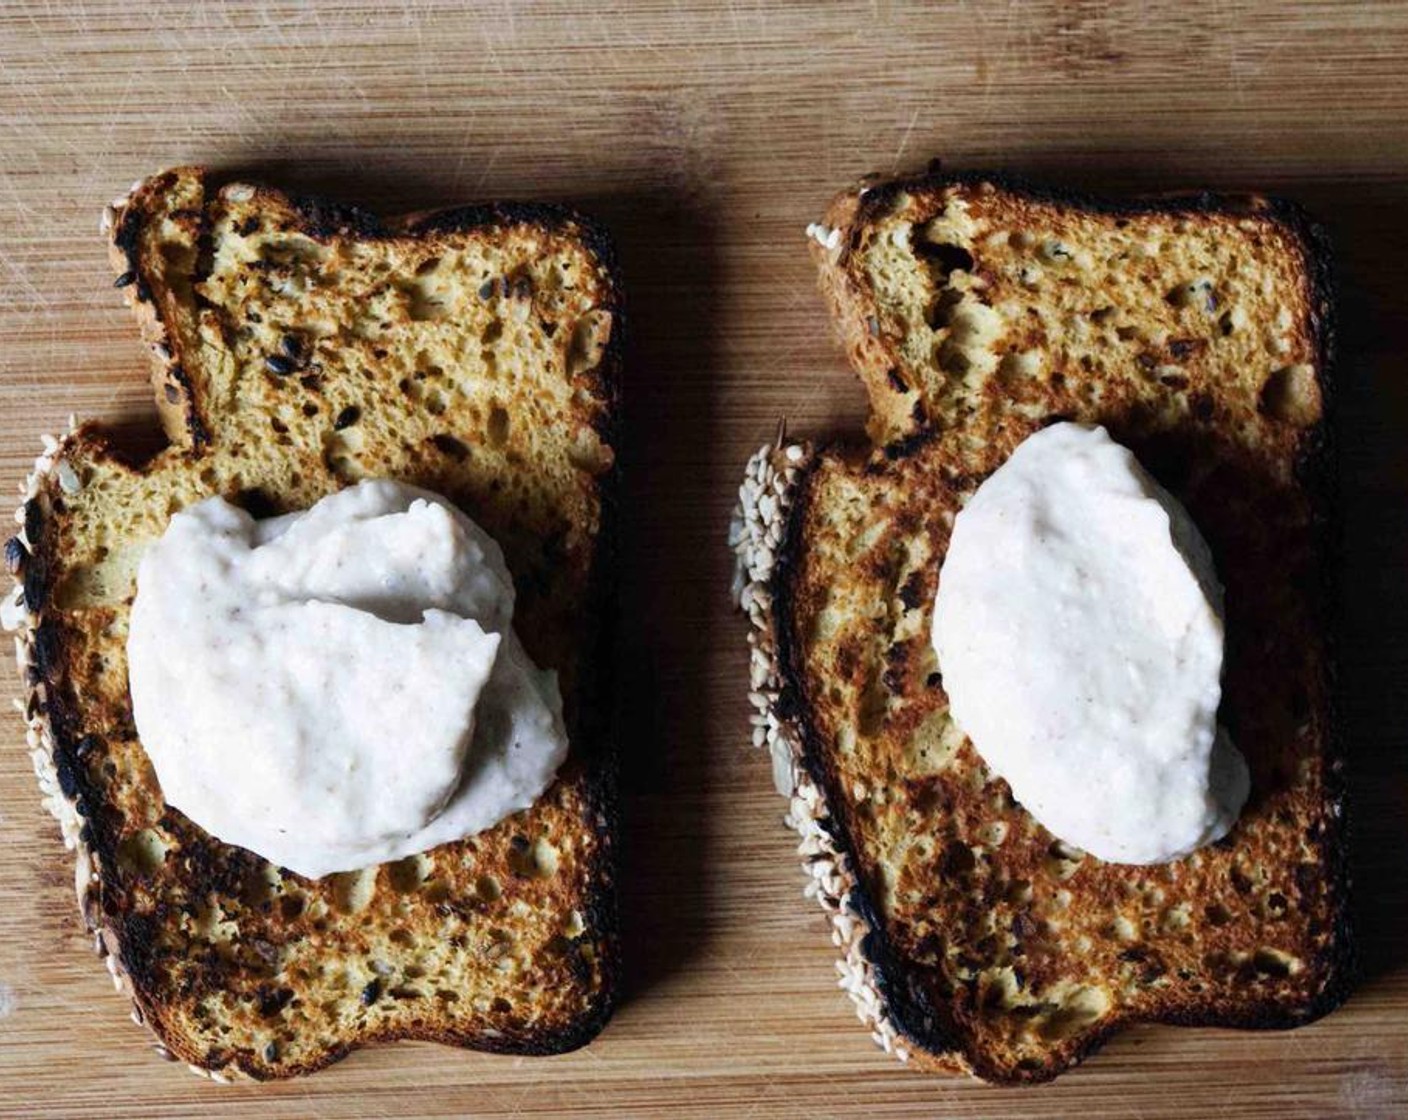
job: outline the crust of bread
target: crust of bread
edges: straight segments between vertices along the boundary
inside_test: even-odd
[[[789,442],[783,427],[775,444],[765,445],[750,459],[730,526],[729,544],[735,556],[734,603],[749,618],[751,728],[753,747],[768,751],[776,790],[789,801],[784,823],[799,835],[798,853],[807,878],[802,894],[821,906],[840,956],[836,963],[837,985],[845,993],[876,1045],[902,1062],[923,1069],[956,1074],[973,1072],[960,1050],[915,1049],[897,1026],[881,990],[883,981],[874,959],[876,927],[866,913],[850,857],[830,826],[832,816],[826,791],[811,775],[804,760],[800,725],[783,704],[784,684],[776,637],[775,584],[793,502],[817,452],[809,442]]]

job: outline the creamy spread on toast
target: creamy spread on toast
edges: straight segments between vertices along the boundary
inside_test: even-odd
[[[498,544],[467,516],[433,493],[390,481],[365,481],[321,500],[307,511],[261,521],[218,497],[177,513],[142,559],[127,646],[134,719],[167,801],[213,835],[310,878],[387,862],[481,831],[533,802],[550,783],[568,751],[557,679],[532,664],[512,628],[514,588]]]
[[[1103,427],[1061,422],[1034,433],[983,483],[957,517],[939,579],[931,636],[954,719],[1022,804],[1056,836],[1107,862],[1146,864],[1173,860],[1227,834],[1249,793],[1247,763],[1217,722],[1224,646],[1222,592],[1207,545],[1186,512]]]

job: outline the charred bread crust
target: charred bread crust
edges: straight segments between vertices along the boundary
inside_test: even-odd
[[[809,711],[801,659],[802,637],[797,629],[802,621],[793,601],[797,572],[804,547],[805,514],[821,457],[830,452],[864,456],[864,446],[842,443],[822,447],[798,475],[784,526],[783,541],[771,579],[773,637],[780,688],[775,706],[776,718],[788,729],[798,764],[820,793],[824,814],[817,822],[848,869],[844,904],[866,928],[859,949],[873,969],[875,991],[892,1031],[912,1046],[910,1054],[928,1058],[936,1070],[982,1074],[982,1053],[969,1053],[957,1034],[946,1029],[938,1012],[894,952],[881,915],[856,869],[860,864],[845,815],[845,799],[836,795],[836,774],[826,763],[827,753]],[[911,446],[928,440],[922,435],[907,441]],[[893,445],[894,457],[911,449]]]
[[[913,1049],[893,1019],[876,964],[875,919],[858,890],[853,860],[838,840],[841,831],[833,820],[826,791],[807,767],[801,742],[804,731],[795,709],[795,692],[787,687],[778,656],[779,612],[788,609],[774,597],[787,557],[787,538],[795,531],[789,511],[810,478],[815,453],[808,443],[787,444],[781,430],[775,447],[767,445],[750,459],[730,528],[730,544],[735,552],[735,603],[750,619],[750,695],[754,745],[770,753],[776,787],[789,799],[789,810],[783,821],[799,835],[798,853],[809,879],[803,893],[819,903],[831,927],[833,943],[840,949],[838,986],[849,995],[857,1015],[879,1047],[903,1061],[927,1069],[965,1074],[973,1071],[956,1049],[942,1054]]]
[[[584,811],[581,823],[594,837],[581,907],[583,941],[591,941],[599,980],[573,1018],[520,1031],[401,1026],[367,1032],[298,1063],[263,1061],[233,1049],[225,1055],[188,1049],[153,968],[152,932],[143,916],[118,913],[103,900],[124,890],[116,875],[117,833],[103,824],[101,791],[92,787],[81,759],[99,737],[81,733],[81,713],[70,680],[70,660],[79,653],[63,633],[62,615],[50,599],[57,538],[54,521],[75,472],[68,457],[82,455],[127,466],[102,426],[87,423],[59,441],[47,437],[16,516],[21,529],[5,546],[6,565],[17,585],[12,600],[24,612],[15,650],[28,695],[23,705],[30,750],[45,803],[59,822],[66,846],[75,851],[79,908],[119,992],[132,999],[132,1019],[157,1034],[156,1052],[218,1082],[296,1076],[322,1069],[368,1043],[418,1039],[507,1054],[548,1056],[588,1044],[610,1020],[618,996],[620,968],[614,846],[618,819],[616,752],[609,713],[609,666],[616,593],[619,468],[615,460],[594,479],[601,515],[580,617],[593,642],[568,710],[572,754],[558,780],[574,783]],[[413,237],[519,225],[582,241],[605,283],[600,308],[612,314],[612,331],[590,375],[593,394],[606,404],[591,424],[610,448],[616,446],[624,349],[624,312],[616,255],[605,231],[571,210],[542,204],[494,204],[409,216],[392,228],[364,211],[315,200],[292,200],[274,192],[283,203],[293,202],[308,236]],[[196,459],[208,452],[211,442],[161,315],[140,254],[140,235],[150,201],[161,198],[186,170],[177,168],[142,182],[107,208],[102,223],[120,288],[135,312],[154,357],[153,381],[162,421],[175,446]],[[237,878],[238,865],[262,862],[247,853],[227,847],[218,863],[203,870],[215,886]]]

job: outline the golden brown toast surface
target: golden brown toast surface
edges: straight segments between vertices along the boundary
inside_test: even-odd
[[[837,324],[872,398],[873,450],[840,445],[795,458],[769,574],[760,640],[776,689],[770,712],[820,801],[806,807],[842,880],[831,888],[869,928],[855,939],[859,985],[879,992],[881,1010],[868,1017],[924,1066],[968,1069],[995,1081],[1051,1078],[1129,1020],[1287,1027],[1324,1013],[1344,998],[1349,974],[1340,759],[1334,730],[1327,576],[1329,468],[1323,439],[1329,352],[1323,249],[1299,213],[1276,203],[1205,198],[1119,206],[1060,199],[971,179],[925,178],[841,197],[831,210],[835,247],[813,246]],[[1252,797],[1228,838],[1177,862],[1145,868],[1104,864],[1057,841],[1019,806],[951,720],[928,633],[950,528],[960,506],[1026,435],[1056,416],[1104,423],[1186,505],[1208,541],[1227,591],[1227,657],[1221,718],[1250,762]]]
[[[152,375],[171,445],[144,464],[129,464],[98,428],[83,426],[41,463],[14,556],[31,628],[26,640],[31,718],[54,806],[80,856],[79,889],[86,917],[168,1055],[221,1075],[286,1076],[322,1067],[365,1041],[410,1037],[519,1053],[559,1052],[587,1042],[609,1017],[617,972],[612,843],[614,792],[600,689],[620,306],[609,244],[573,213],[542,206],[470,207],[384,225],[369,215],[179,169],[142,182],[111,216],[114,264],[156,358]],[[561,675],[572,755],[539,803],[478,835],[381,867],[310,882],[211,838],[164,802],[133,727],[125,664],[126,624],[140,552],[178,508],[216,493],[261,514],[298,509],[360,477],[390,477],[443,492],[499,539],[518,592],[516,626],[533,658]]]
[[[962,427],[981,440],[986,423],[1004,416],[1094,415],[1138,409],[1163,420],[1215,421],[1232,438],[1265,447],[1267,462],[1292,460],[1292,446],[1320,429],[1324,371],[1318,361],[1324,316],[1320,247],[1308,243],[1309,226],[1293,207],[1256,197],[1184,196],[1143,203],[1090,203],[967,179],[920,178],[840,195],[826,217],[841,233],[834,251],[813,243],[823,288],[842,340],[871,397],[871,434],[880,444],[933,426]]]

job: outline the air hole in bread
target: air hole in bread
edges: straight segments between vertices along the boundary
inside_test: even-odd
[[[479,898],[485,901],[496,901],[501,897],[502,893],[501,883],[493,876],[485,875],[478,878],[475,884],[475,891]]]
[[[1085,853],[1057,839],[1049,846],[1046,859],[1046,867],[1049,873],[1059,880],[1069,879],[1081,865],[1085,858]]]
[[[1014,383],[1037,376],[1041,369],[1041,353],[1035,350],[1023,352],[1008,352],[1000,358],[997,368],[997,376],[1006,383]]]
[[[1024,906],[1031,902],[1033,895],[1032,881],[1025,879],[1015,879],[1008,884],[1005,890],[1006,901],[1014,905]]]
[[[964,301],[963,293],[952,287],[944,287],[939,292],[926,318],[931,328],[936,330],[949,326],[953,316],[954,309]]]
[[[1212,926],[1222,926],[1231,921],[1233,916],[1230,910],[1224,905],[1220,903],[1212,903],[1206,907],[1205,912],[1206,918]]]
[[[1261,410],[1278,420],[1299,427],[1309,426],[1317,421],[1321,414],[1321,398],[1313,367],[1307,364],[1296,364],[1278,368],[1271,373],[1264,385],[1261,394]]]
[[[407,894],[416,891],[425,880],[429,872],[430,860],[421,852],[386,865],[389,885],[398,893]]]
[[[420,893],[427,904],[437,905],[448,901],[451,892],[449,883],[444,878],[438,878],[427,881]]]
[[[335,909],[348,913],[356,913],[364,909],[370,901],[375,891],[377,868],[373,867],[355,871],[340,873],[331,877],[332,890],[331,895],[331,903]]]
[[[1165,294],[1165,299],[1171,305],[1178,308],[1197,308],[1212,312],[1216,306],[1216,296],[1212,280],[1204,277],[1176,286]]]
[[[1000,820],[995,820],[986,823],[978,829],[977,836],[980,843],[987,847],[999,847],[1006,838],[1008,830],[1006,823]]]
[[[961,377],[968,373],[972,364],[968,355],[960,345],[950,339],[940,345],[937,357],[939,367],[946,373],[954,377]]]
[[[611,312],[601,309],[595,309],[582,315],[575,326],[568,346],[566,361],[568,377],[575,377],[599,365],[611,334],[613,319]]]
[[[558,851],[545,838],[539,838],[530,842],[526,838],[515,837],[507,856],[507,862],[512,873],[522,878],[537,879],[549,878],[556,873],[559,863]]]
[[[469,457],[469,448],[457,438],[447,433],[440,433],[431,437],[431,442],[436,449],[448,457],[457,461],[463,461]]]
[[[941,862],[941,872],[947,878],[961,879],[971,875],[977,865],[977,860],[973,850],[961,840],[953,839],[945,846]]]
[[[157,830],[148,828],[129,833],[120,843],[117,850],[118,869],[125,875],[131,877],[148,876],[158,871],[164,864],[169,847],[165,839]]]
[[[1110,998],[1107,992],[1093,987],[1078,987],[1065,997],[1054,1011],[1039,1028],[1040,1036],[1049,1041],[1058,1041],[1070,1038],[1081,1033],[1105,1015],[1110,1007]]]
[[[486,427],[487,435],[490,445],[501,446],[507,441],[509,430],[509,413],[503,406],[495,404],[490,411]]]
[[[64,611],[85,609],[112,603],[120,593],[119,589],[129,587],[135,572],[116,571],[110,574],[121,579],[111,578],[106,567],[101,564],[95,555],[95,563],[72,567],[54,590],[52,600],[55,606]]]
[[[1191,920],[1190,908],[1188,904],[1181,904],[1170,908],[1164,912],[1160,928],[1164,932],[1177,932],[1188,927]]]
[[[1039,255],[1048,262],[1055,265],[1062,265],[1072,263],[1076,257],[1074,249],[1066,242],[1058,238],[1048,238],[1040,246]]]
[[[323,438],[323,461],[329,472],[344,483],[351,483],[365,477],[365,472],[358,461],[356,456],[362,442],[362,435],[356,428],[326,431]]]
[[[966,248],[950,242],[930,240],[930,230],[926,229],[924,237],[915,246],[916,256],[928,261],[937,278],[945,278],[954,272],[960,271],[971,272],[974,267],[974,258]]]
[[[857,715],[857,729],[860,735],[868,737],[876,735],[882,726],[888,709],[888,697],[881,676],[877,675],[868,682],[860,698],[860,703]]]
[[[277,870],[267,863],[262,863],[246,876],[241,898],[245,906],[259,908],[272,902],[280,882],[280,877]]]
[[[1252,964],[1258,974],[1276,978],[1286,978],[1299,971],[1301,964],[1298,958],[1277,949],[1264,947],[1257,950],[1252,957]]]
[[[305,237],[287,235],[282,238],[272,236],[261,243],[258,252],[259,259],[278,268],[314,268],[327,257],[327,250],[316,241]]]
[[[484,955],[490,960],[499,961],[506,957],[512,946],[514,938],[504,929],[495,927],[489,931],[488,939],[483,948]]]
[[[408,299],[407,312],[412,322],[422,322],[433,321],[445,318],[450,312],[449,293],[444,289],[432,284],[425,278],[417,278],[403,289]]]

